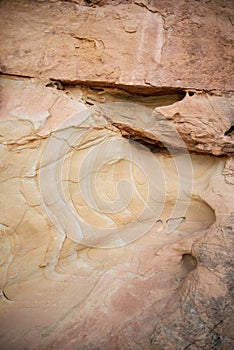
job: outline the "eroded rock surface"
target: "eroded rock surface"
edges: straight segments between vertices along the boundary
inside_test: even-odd
[[[233,322],[233,214],[234,210],[233,187],[233,93],[231,56],[233,2],[227,1],[183,1],[120,1],[23,1],[1,1],[3,17],[1,68],[0,91],[1,95],[0,128],[0,342],[0,349],[64,349],[108,349],[171,349],[232,349],[234,345]]]
[[[210,90],[232,91],[233,56],[233,1],[224,0],[206,1],[198,2],[194,0],[163,1],[32,1],[1,1],[1,72],[11,74],[38,77],[50,77],[54,79],[70,82],[85,82],[95,86],[105,83],[122,85],[143,92],[164,87],[174,87]]]

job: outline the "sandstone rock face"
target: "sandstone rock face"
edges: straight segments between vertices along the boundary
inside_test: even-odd
[[[233,71],[233,1],[221,1],[32,1],[1,1],[2,21],[1,25],[0,138],[0,349],[60,350],[173,349],[234,349],[233,320],[233,230],[234,218],[233,175],[234,171],[233,152],[234,95],[231,75]]]
[[[199,2],[194,0],[162,1],[60,1],[27,1],[1,1],[1,8],[2,17],[1,26],[1,72],[11,74],[38,77],[46,77],[69,82],[85,82],[94,85],[107,84],[111,85],[116,84],[134,88],[143,92],[164,87],[191,88],[201,90],[211,90],[232,91],[233,53],[233,1],[220,0]]]

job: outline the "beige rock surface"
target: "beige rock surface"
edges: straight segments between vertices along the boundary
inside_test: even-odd
[[[60,91],[37,80],[19,80],[2,78],[1,139],[1,279],[2,298],[0,322],[2,348],[58,349],[88,348],[93,349],[158,348],[173,348],[186,346],[196,340],[198,348],[219,343],[229,346],[232,337],[228,311],[218,309],[220,320],[214,333],[207,338],[217,316],[215,311],[206,317],[199,315],[212,303],[217,306],[217,299],[229,304],[228,289],[229,279],[225,279],[227,261],[218,256],[219,277],[209,269],[209,264],[216,264],[212,259],[214,252],[210,239],[214,240],[217,252],[230,249],[224,240],[231,239],[229,219],[234,206],[231,185],[222,175],[225,159],[195,154],[189,155],[189,163],[182,161],[183,154],[152,153],[147,147],[123,138],[119,130],[106,121],[106,112],[120,118],[127,114],[130,119],[134,107],[134,125],[145,120],[156,110],[172,108],[183,101],[175,102],[176,96],[147,98],[142,105],[135,102],[136,96],[125,98],[108,89],[103,92],[101,106],[97,95],[94,109],[83,102],[91,91],[77,88],[70,91]],[[116,197],[121,196],[121,189],[117,186],[120,180],[127,181],[128,186],[123,188],[127,197],[129,186],[137,186],[137,190],[130,199],[122,197],[123,209],[116,211]],[[61,200],[73,203],[79,223],[84,220],[87,226],[81,225],[82,238],[78,235],[74,217],[59,204]],[[191,311],[190,303],[195,302],[200,306],[192,321],[185,321],[182,335],[178,319],[188,318]],[[146,202],[152,210],[146,213],[146,225],[139,220]],[[126,154],[130,150],[134,156],[134,148],[138,152],[134,163]],[[172,232],[167,230],[171,220],[176,226]],[[194,326],[192,334],[185,332],[190,323]],[[151,107],[156,105],[169,104],[171,100],[175,103],[167,107]],[[147,199],[149,194],[156,200],[156,204]],[[221,232],[225,239],[217,245]],[[104,215],[103,201],[109,213]],[[194,176],[191,181],[190,160]],[[89,170],[85,177],[82,168],[87,169]],[[197,326],[202,335],[197,338]],[[55,165],[54,170],[50,170],[50,164]],[[93,203],[90,197],[97,196]],[[110,206],[110,201],[114,201],[115,206]],[[227,251],[227,259],[232,255]],[[63,187],[60,192],[57,184]]]
[[[233,1],[227,1],[159,1],[21,1],[1,1],[1,70],[4,74],[0,81],[0,349],[122,350],[233,349],[233,216],[234,208],[233,185],[233,133],[232,32]]]

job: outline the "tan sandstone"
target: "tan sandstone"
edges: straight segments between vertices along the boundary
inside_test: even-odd
[[[1,20],[0,140],[0,349],[123,350],[232,349],[234,344],[233,321],[233,219],[234,205],[233,120],[234,90],[231,77],[233,72],[233,1],[200,1],[35,1],[1,1]]]

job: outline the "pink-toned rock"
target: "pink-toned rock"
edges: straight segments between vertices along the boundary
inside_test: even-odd
[[[1,1],[2,20],[0,33],[1,47],[1,72],[9,74],[37,77],[47,77],[65,82],[80,83],[99,86],[104,84],[124,86],[128,89],[134,89],[145,93],[159,90],[163,88],[171,89],[176,87],[189,89],[233,91],[233,82],[231,78],[233,71],[233,1],[198,2],[194,0],[164,1],[95,1],[58,1],[54,2],[46,1],[25,1]]]
[[[233,183],[233,90],[232,73],[233,1],[119,1],[99,0],[91,1],[1,1],[1,45],[0,120],[0,349],[61,350],[125,350],[234,349],[232,294],[233,290],[233,214],[234,210]]]

